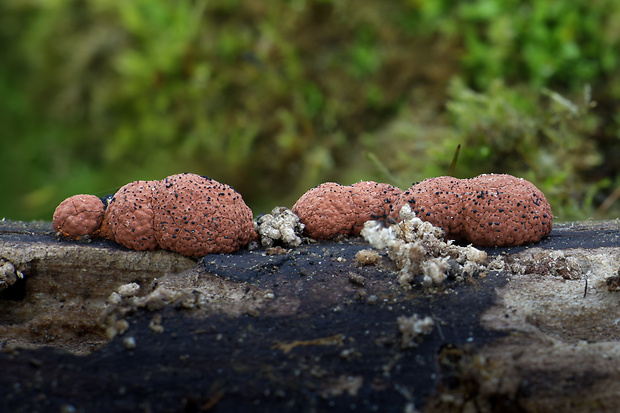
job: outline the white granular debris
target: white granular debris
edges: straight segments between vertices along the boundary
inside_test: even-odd
[[[23,273],[18,269],[11,262],[4,259],[0,259],[0,291],[8,287],[13,284],[19,279],[24,277]]]
[[[123,343],[127,349],[135,349],[136,347],[136,341],[134,337],[132,336],[128,336],[130,337],[126,337],[123,339]]]
[[[108,298],[107,303],[108,301],[108,305],[116,305],[121,303],[122,299],[121,295],[116,292],[112,292]]]
[[[418,344],[417,340],[419,336],[428,334],[432,331],[434,324],[432,317],[428,316],[422,319],[417,314],[413,314],[411,317],[401,316],[397,318],[398,329],[402,335],[401,348],[408,348],[417,347]]]
[[[118,320],[112,319],[108,321],[107,326],[105,332],[108,339],[111,340],[118,335],[123,335],[129,328],[129,324],[126,320],[122,319]]]
[[[126,320],[122,319],[115,322],[114,326],[116,330],[119,335],[123,335],[129,328],[129,324]]]
[[[380,260],[380,256],[375,250],[369,249],[364,249],[356,252],[355,259],[362,265],[373,265],[377,264]]]
[[[425,286],[429,286],[435,284],[442,284],[447,277],[447,273],[449,266],[446,258],[436,258],[438,259],[427,260],[422,263],[422,269],[424,277],[423,282]]]
[[[150,311],[156,311],[163,308],[170,303],[184,295],[180,292],[176,291],[163,287],[159,287],[153,291],[153,292],[142,298],[138,298],[134,299],[137,306],[146,308]]]
[[[285,247],[292,248],[298,247],[302,242],[301,236],[305,227],[298,217],[290,209],[283,207],[275,207],[270,214],[265,214],[257,220],[256,229],[260,237],[262,246],[268,249],[279,243]]]
[[[417,276],[422,276],[422,283],[426,286],[441,285],[449,275],[459,278],[466,276],[472,276],[486,269],[485,264],[487,257],[486,252],[479,250],[472,246],[463,247],[454,245],[452,240],[444,241],[444,231],[437,227],[416,217],[409,205],[405,203],[400,212],[402,221],[398,224],[386,227],[385,223],[378,221],[370,221],[366,222],[360,234],[376,249],[386,249],[389,258],[394,261],[399,270],[398,278],[399,282],[404,288],[409,289]]]
[[[412,402],[407,402],[403,410],[404,413],[419,413],[419,409],[418,411],[415,407],[415,404]]]
[[[140,288],[140,287],[141,286],[136,283],[131,283],[120,286],[118,289],[118,294],[122,297],[132,297],[136,295]]]

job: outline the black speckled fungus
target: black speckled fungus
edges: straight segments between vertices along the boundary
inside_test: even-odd
[[[354,207],[351,196],[351,190],[348,186],[344,186],[333,182],[327,182],[312,188],[302,195],[292,208],[293,213],[297,215],[305,226],[304,232],[306,236],[317,239],[330,239],[340,235],[349,235],[355,222],[354,213]]]
[[[398,213],[403,205],[409,203],[413,212],[420,218],[444,229],[448,238],[467,241],[479,246],[517,246],[539,241],[551,231],[553,218],[550,207],[542,192],[526,180],[508,175],[490,175],[462,180],[450,177],[431,178],[415,184],[405,192],[388,184],[366,181],[347,186],[331,182],[325,183],[309,190],[291,208],[305,226],[304,235],[317,239],[330,239],[342,235],[359,235],[364,223],[370,220],[398,219]],[[152,250],[159,247],[189,256],[201,256],[211,253],[226,253],[238,250],[249,242],[258,238],[250,209],[232,187],[203,176],[186,173],[171,176],[161,181],[136,181],[125,186],[116,193],[107,206],[97,197],[90,195],[77,195],[62,202],[54,213],[54,228],[64,236],[77,239],[85,235],[99,235],[118,242],[129,248],[137,250]]]
[[[402,205],[408,203],[419,218],[445,229],[448,238],[467,241],[479,246],[497,247],[516,246],[537,242],[549,234],[552,228],[553,218],[550,206],[542,192],[527,180],[504,174],[488,174],[469,179],[460,179],[449,177],[430,178],[414,185],[405,192],[396,204],[395,211],[399,210]]]
[[[153,216],[152,203],[153,193],[157,188],[160,181],[134,181],[122,187],[113,197],[106,208],[105,217],[101,227],[101,235],[119,243],[128,248],[136,250],[154,250],[159,248],[153,229]]]
[[[154,217],[153,226],[158,244],[165,249],[177,252],[187,256],[202,256],[212,253],[228,253],[236,251],[258,237],[254,228],[252,212],[237,192],[232,187],[198,175],[186,173],[171,176],[161,181],[153,196],[153,207]]]
[[[305,226],[305,235],[317,239],[330,239],[340,235],[359,235],[364,223],[369,220],[387,218],[391,211],[391,207],[403,191],[388,184],[379,183],[371,181],[365,181],[348,186],[341,185],[333,182],[324,183],[309,190],[301,196],[292,209]]]
[[[117,242],[128,248],[136,250],[153,250],[161,248],[180,253],[187,256],[197,257],[212,253],[228,253],[236,251],[257,238],[252,213],[239,194],[231,187],[208,178],[193,174],[186,173],[171,176],[161,181],[134,181],[121,188],[110,200],[105,210],[103,201],[92,195],[79,195],[69,198],[59,205],[54,216],[54,226],[62,235],[72,238],[78,238],[84,235],[98,235]]]
[[[387,218],[392,211],[393,204],[403,192],[401,189],[388,184],[371,181],[362,181],[349,186],[352,190],[352,199],[356,214],[356,218],[352,228],[351,235],[358,236],[363,228],[366,221],[373,220],[379,220]]]

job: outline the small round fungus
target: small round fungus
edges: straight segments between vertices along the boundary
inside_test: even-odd
[[[153,194],[152,206],[154,214],[153,226],[156,240],[162,248],[177,252],[189,256],[202,256],[212,253],[228,253],[236,251],[257,237],[254,227],[252,212],[242,199],[241,195],[228,185],[220,183],[212,179],[188,173],[169,176],[160,182]]]
[[[101,235],[119,243],[128,248],[140,251],[145,250],[154,250],[159,248],[153,229],[153,217],[152,202],[153,194],[160,181],[134,181],[124,186],[112,197],[105,211],[105,217],[101,227]]]
[[[359,235],[365,222],[372,219],[385,219],[391,211],[392,204],[403,191],[388,184],[365,181],[348,186],[344,186],[333,182],[324,183],[308,191],[295,203],[292,210],[300,219],[305,226],[305,234],[309,237],[317,239],[330,239],[340,235]]]
[[[340,235],[348,235],[351,231],[355,221],[354,216],[354,206],[350,187],[345,186],[332,182],[327,182],[311,189],[302,195],[292,208],[293,213],[297,215],[305,226],[304,233],[309,237],[317,239],[330,239]]]
[[[58,205],[53,215],[53,228],[63,236],[68,238],[77,239],[86,236],[97,235],[104,215],[104,206],[101,200],[97,197],[93,195],[86,195],[82,194],[72,196],[66,199]]]
[[[553,219],[550,206],[543,193],[527,180],[504,174],[486,174],[470,179],[459,179],[445,176],[427,179],[414,185],[402,194],[400,198],[395,204],[394,210],[398,211],[402,205],[408,203],[415,214],[421,219],[444,229],[448,238],[456,240],[464,240],[479,246],[516,246],[537,242],[550,233]]]

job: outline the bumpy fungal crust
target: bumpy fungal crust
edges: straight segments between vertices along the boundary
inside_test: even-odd
[[[295,203],[292,210],[300,219],[305,226],[305,235],[317,239],[330,239],[340,235],[359,235],[365,222],[372,219],[386,219],[391,211],[393,202],[395,202],[403,191],[390,185],[371,181],[364,181],[349,186],[345,186],[332,182],[325,183],[309,190]]]
[[[159,248],[153,227],[154,217],[152,206],[153,193],[159,185],[159,181],[134,181],[122,187],[113,197],[106,208],[104,220],[101,226],[101,235],[119,243],[128,248],[140,251],[145,250],[154,250]]]
[[[467,240],[477,245],[486,246],[515,246],[538,242],[552,231],[553,218],[550,205],[541,191],[531,183],[526,180],[508,175],[481,175],[473,180],[465,182],[464,186],[466,190],[462,197],[463,221],[462,237]]]
[[[444,229],[448,238],[456,240],[464,240],[479,246],[498,247],[523,245],[539,241],[551,232],[553,219],[550,206],[543,193],[531,183],[523,179],[503,174],[488,174],[469,179],[460,179],[449,177],[430,178],[414,185],[406,191],[395,204],[396,210],[407,202],[419,218]]]
[[[305,226],[304,232],[306,236],[317,239],[330,239],[340,235],[349,235],[355,222],[354,215],[355,208],[352,199],[351,191],[350,187],[345,186],[332,182],[327,182],[311,189],[302,195],[292,208],[293,213],[297,215]]]
[[[365,222],[370,220],[385,219],[392,212],[393,204],[400,196],[404,192],[400,189],[388,184],[369,181],[362,181],[354,184],[350,186],[352,190],[352,199],[354,206],[355,221],[353,225],[351,235],[358,236],[363,228]]]
[[[80,194],[69,197],[59,204],[54,213],[53,218],[53,228],[63,236],[68,238],[77,239],[86,236],[97,235],[104,215],[104,207],[102,202],[97,196]]]
[[[462,239],[461,235],[463,223],[461,219],[461,210],[462,212],[461,200],[462,184],[463,180],[446,176],[431,178],[415,184],[402,194],[396,203],[392,218],[398,220],[398,213],[404,204],[409,203],[412,210],[420,219],[431,223],[435,226],[444,229],[448,238],[455,239]]]
[[[186,173],[171,176],[161,181],[153,195],[154,229],[156,240],[162,248],[177,252],[187,256],[199,257],[212,253],[229,253],[237,250],[256,238],[252,213],[239,194],[231,187],[208,178],[193,174]]]

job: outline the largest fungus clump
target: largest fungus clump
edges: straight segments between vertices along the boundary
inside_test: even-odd
[[[399,211],[401,206],[409,204],[413,212],[421,219],[444,229],[448,238],[456,240],[463,240],[479,246],[497,247],[516,246],[537,242],[550,233],[553,218],[550,206],[544,195],[536,186],[524,179],[504,174],[487,174],[469,179],[459,179],[445,176],[427,179],[414,185],[403,193],[395,205],[395,211]]]
[[[257,237],[254,227],[252,211],[245,203],[239,193],[229,186],[211,179],[193,174],[186,173],[171,176],[159,182],[152,199],[154,237],[160,247],[189,256],[202,256],[212,253],[228,253],[236,251]]]
[[[105,237],[133,250],[153,250],[161,248],[180,253],[187,256],[199,257],[212,253],[228,253],[236,251],[257,237],[254,227],[252,212],[237,192],[232,187],[198,175],[186,173],[171,176],[161,181],[135,181],[124,186],[112,197],[106,208],[100,199],[91,195],[80,195],[69,198],[59,205],[54,215],[54,228],[64,236],[77,239],[85,235]]]

